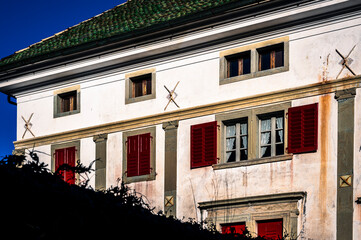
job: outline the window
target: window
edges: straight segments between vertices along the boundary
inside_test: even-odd
[[[69,167],[75,167],[76,157],[76,147],[72,147],[64,148],[55,150],[55,171],[59,171],[58,170],[60,166],[60,169],[64,168],[64,170],[59,170],[60,177],[61,176],[64,180],[64,181],[70,184],[75,184],[75,175],[74,171],[67,169]]]
[[[132,177],[137,176],[146,175],[150,174],[151,169],[150,164],[150,153],[151,137],[150,133],[145,133],[147,134],[143,134],[132,136],[128,136],[126,144],[127,144],[127,177]]]
[[[233,162],[237,161],[246,160],[248,159],[248,123],[247,118],[243,118],[243,119],[232,121],[225,122],[226,134],[226,161],[229,162]]]
[[[278,113],[272,113],[271,115],[267,114],[266,116],[259,116],[259,120],[260,124],[259,128],[260,130],[259,142],[260,147],[260,151],[259,155],[261,158],[266,157],[282,155],[284,154],[284,112],[280,112]]]
[[[209,166],[217,163],[217,121],[201,124],[191,126],[191,168],[195,168],[200,167]]]
[[[123,178],[126,183],[143,181],[154,180],[156,175],[155,172],[155,137],[156,131],[155,127],[148,128],[126,132],[123,133]]]
[[[135,77],[130,79],[132,83],[132,98],[134,98],[142,96],[149,95],[152,93],[152,88],[151,74],[147,74],[139,77]]]
[[[318,103],[296,107],[290,108],[288,112],[288,153],[295,153],[312,152],[317,150],[318,128]]]
[[[155,69],[153,68],[151,69],[147,69],[138,71],[131,73],[125,75],[125,104],[128,104],[148,100],[156,98],[156,85],[155,77],[156,79]]]
[[[248,74],[251,72],[250,59],[250,51],[248,51],[243,53],[234,55],[232,56],[228,56],[226,57],[227,61],[227,76],[228,78],[236,76]]]
[[[283,43],[275,45],[269,46],[263,48],[257,49],[258,55],[258,70],[261,71],[280,67],[284,66],[284,45]]]
[[[257,224],[258,236],[264,237],[265,239],[274,240],[282,239],[283,237],[283,220],[281,219],[278,219],[274,220],[269,220],[257,221]]]
[[[79,85],[67,88],[58,90],[54,92],[54,118],[75,114],[80,112],[80,87]]]
[[[235,235],[233,234],[238,234],[242,235],[244,231],[246,226],[244,222],[242,223],[235,223],[225,224],[221,224],[221,230],[222,234],[230,234]]]
[[[77,93],[76,91],[72,91],[72,92],[65,93],[63,94],[59,94],[60,106],[60,113],[63,113],[73,111],[77,109]]]
[[[284,72],[289,70],[289,37],[282,37],[279,38],[243,46],[236,48],[227,50],[220,52],[220,84],[225,84],[262,76]]]

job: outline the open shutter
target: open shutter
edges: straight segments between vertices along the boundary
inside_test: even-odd
[[[301,153],[308,152],[317,151],[318,127],[318,103],[313,104],[295,107],[288,109],[288,153]]]
[[[138,135],[134,136],[129,136],[127,139],[127,177],[138,176],[139,174],[138,170],[139,170],[138,154],[139,152],[138,147],[139,149],[138,142]]]
[[[150,174],[150,153],[151,137],[150,133],[145,134],[139,135],[139,175],[145,175]]]
[[[76,149],[75,147],[65,148],[66,158],[66,163],[71,167],[75,167]],[[74,171],[70,170],[66,170],[65,172],[64,179],[67,183],[71,184],[75,184],[75,175]]]
[[[55,171],[57,171],[59,167],[63,165],[64,163],[65,154],[63,153],[65,153],[65,149],[56,149],[55,152]],[[61,178],[65,179],[65,171],[61,170],[60,172],[59,170],[59,174],[63,177]]]
[[[217,163],[217,121],[201,124],[191,126],[191,168],[207,166]]]
[[[273,220],[261,221],[257,222],[258,230],[258,236],[264,237],[267,239],[273,239],[275,240],[282,239],[283,235],[283,223],[282,219],[278,219],[280,220]]]

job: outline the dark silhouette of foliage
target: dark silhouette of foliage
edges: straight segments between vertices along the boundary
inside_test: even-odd
[[[247,232],[243,235],[232,234],[222,235],[213,228],[207,230],[200,224],[193,220],[183,221],[166,216],[160,212],[155,214],[153,209],[144,201],[142,197],[119,180],[118,185],[103,191],[96,191],[87,186],[90,179],[86,177],[82,185],[71,185],[63,181],[57,171],[53,173],[47,168],[48,166],[40,161],[38,155],[32,150],[29,154],[32,160],[26,160],[24,156],[18,156],[12,155],[4,157],[0,162],[0,184],[1,190],[0,204],[1,208],[0,239],[49,239],[53,240],[86,239],[151,239],[220,240],[252,240],[263,240],[259,237],[254,238]],[[92,172],[91,166],[85,167],[79,161],[76,167],[62,166],[63,169],[72,170],[79,175]]]

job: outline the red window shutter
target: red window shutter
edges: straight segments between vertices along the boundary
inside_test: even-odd
[[[71,167],[75,167],[76,149],[75,147],[65,148],[66,158],[66,163]],[[65,171],[64,180],[70,184],[75,184],[75,172],[71,170],[67,170]]]
[[[245,223],[234,223],[230,224],[225,224],[221,226],[222,234],[243,234],[243,233],[245,229]]]
[[[127,139],[127,175],[128,177],[137,176],[139,175],[139,171],[138,173],[139,167],[138,159],[139,152],[138,139],[138,135],[134,136],[129,136]]]
[[[55,152],[55,171],[57,171],[59,167],[63,165],[64,164],[65,156],[65,149],[56,149]],[[61,170],[62,171],[59,171],[60,176],[64,179],[65,179],[65,171]]]
[[[258,236],[264,237],[267,239],[277,240],[283,238],[283,223],[282,219],[277,219],[279,220],[273,220],[261,221],[257,222],[258,232]]]
[[[191,168],[209,166],[213,164],[217,163],[217,121],[201,124],[191,126]]]
[[[139,135],[139,175],[145,175],[150,174],[150,151],[151,137],[150,133],[145,134]]]
[[[288,109],[288,153],[301,153],[308,152],[317,151],[318,127],[318,103],[313,104],[295,107]]]

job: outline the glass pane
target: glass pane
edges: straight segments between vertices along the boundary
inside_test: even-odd
[[[276,129],[283,129],[283,117],[277,117],[276,120]]]
[[[284,66],[284,53],[283,49],[277,49],[275,52],[275,67],[280,67]]]
[[[264,146],[266,147],[261,147],[261,157],[267,157],[271,156],[271,146]]]
[[[226,137],[231,137],[236,136],[236,126],[234,125],[230,125],[232,126],[227,126],[226,129]]]
[[[235,151],[231,151],[233,152],[226,152],[226,161],[229,162],[235,162],[235,160],[236,156]]]
[[[147,95],[151,94],[152,92],[151,79],[147,79],[146,82],[146,91]]]
[[[242,136],[241,139],[241,148],[247,148],[248,146],[248,141],[247,136]]]
[[[240,75],[238,74],[239,70],[239,66],[238,59],[232,59],[228,61],[229,67],[229,77],[232,77]]]
[[[276,133],[276,143],[282,143],[283,141],[283,130],[277,130]]]
[[[266,120],[261,120],[261,130],[262,132],[266,131],[270,131],[271,129],[271,119],[264,119]]]
[[[134,97],[138,97],[143,95],[142,84],[142,82],[136,81],[138,82],[133,82],[134,93]]]
[[[261,133],[261,146],[269,144],[271,144],[271,132],[263,132],[265,133]]]
[[[270,52],[269,51],[261,53],[259,58],[260,64],[259,70],[265,70],[270,69],[271,65],[270,67]]]
[[[284,144],[277,144],[276,147],[276,155],[283,155],[284,153]]]
[[[236,147],[236,138],[227,138],[226,141],[226,150],[234,150]]]
[[[250,72],[250,58],[249,56],[245,56],[243,59],[243,74],[249,74]]]
[[[248,158],[248,154],[247,150],[241,150],[241,155],[240,153],[241,156],[240,157],[241,159],[239,160],[247,160]]]
[[[241,135],[247,135],[248,129],[247,123],[241,123],[240,125]]]

